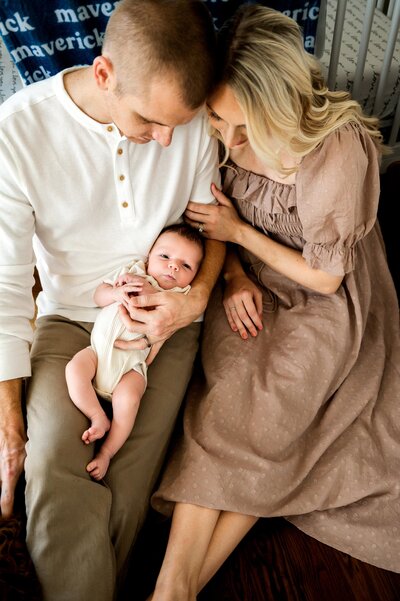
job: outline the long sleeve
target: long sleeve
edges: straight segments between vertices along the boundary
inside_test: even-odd
[[[0,136],[0,282],[1,286],[0,303],[0,380],[12,379],[30,375],[29,345],[32,339],[32,329],[29,320],[34,316],[34,305],[32,295],[34,259],[32,240],[34,229],[34,217],[32,208],[27,200],[21,185],[23,178],[17,161],[7,141]]]

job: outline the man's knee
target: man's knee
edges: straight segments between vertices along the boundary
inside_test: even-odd
[[[67,477],[70,475],[73,477],[87,477],[86,468],[87,463],[93,458],[94,452],[93,445],[84,445],[80,437],[82,433],[82,429],[67,433],[64,431],[62,436],[48,436],[43,428],[42,433],[36,436],[32,434],[26,446],[27,454],[25,465],[26,479],[39,482],[49,481],[57,475]]]

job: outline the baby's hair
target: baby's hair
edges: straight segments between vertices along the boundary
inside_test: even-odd
[[[204,256],[205,250],[205,242],[203,237],[198,230],[189,225],[185,223],[178,223],[166,227],[161,231],[160,235],[161,235],[167,232],[174,232],[190,241],[195,242],[201,249]]]

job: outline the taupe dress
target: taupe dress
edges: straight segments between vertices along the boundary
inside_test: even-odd
[[[323,295],[296,284],[271,269],[242,249],[242,261],[262,289],[264,298],[263,331],[256,337],[244,341],[229,328],[221,300],[221,289],[216,289],[206,313],[202,351],[204,374],[191,386],[184,418],[184,438],[174,453],[153,501],[154,508],[168,514],[176,501],[258,516],[285,516],[300,529],[322,541],[367,562],[394,571],[400,571],[400,358],[399,309],[376,217],[379,192],[379,174],[376,150],[369,136],[354,125],[346,125],[333,133],[303,160],[294,185],[283,184],[233,166],[225,168],[224,191],[232,199],[242,218],[275,240],[301,251],[309,266],[346,277],[336,294]]]

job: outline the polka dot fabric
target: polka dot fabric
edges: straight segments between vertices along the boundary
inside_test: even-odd
[[[288,280],[242,249],[241,256],[248,273],[261,287],[264,297],[263,329],[256,338],[244,340],[230,330],[223,310],[221,289],[217,286],[206,312],[202,350],[203,373],[197,376],[189,392],[184,418],[184,436],[174,452],[152,504],[161,512],[170,513],[175,501],[265,517],[284,516],[303,531],[325,543],[379,567],[400,572],[400,342],[397,298],[387,265],[379,225],[375,222],[379,192],[379,171],[375,148],[367,135],[352,124],[333,133],[303,161],[293,186],[279,183],[232,165],[225,169],[224,189],[244,219],[275,240],[301,251],[310,265],[345,277],[337,293],[323,296]]]

